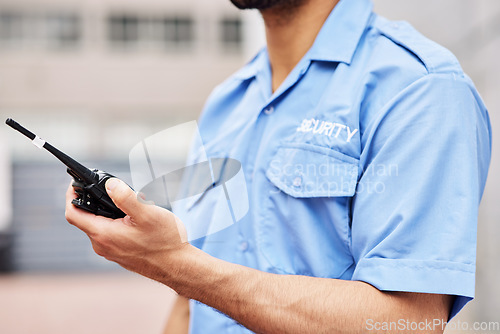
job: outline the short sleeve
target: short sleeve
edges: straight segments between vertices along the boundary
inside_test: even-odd
[[[477,223],[478,208],[485,184],[490,159],[491,145],[490,125],[487,113],[475,89],[467,78],[452,74],[428,74],[404,89],[368,122],[362,134],[361,173],[352,206],[352,253],[356,262],[356,267],[352,279],[366,282],[381,290],[457,295],[450,317],[454,317],[466,303],[474,297]]]

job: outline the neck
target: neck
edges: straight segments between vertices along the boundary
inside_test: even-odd
[[[307,52],[313,44],[316,37],[328,16],[339,0],[305,0],[299,4],[293,7],[287,6],[279,6],[260,11],[265,22],[267,45],[272,73],[272,91],[276,91],[288,75]]]

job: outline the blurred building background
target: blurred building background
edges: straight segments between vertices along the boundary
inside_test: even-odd
[[[63,0],[0,0],[0,113],[15,119],[72,156],[88,165],[111,171],[129,181],[128,152],[135,144],[154,133],[170,126],[197,118],[211,89],[238,68],[245,60],[243,16],[226,0],[209,1],[121,0]],[[62,224],[63,194],[60,189],[69,182],[63,166],[46,152],[36,151],[26,139],[9,130],[8,147],[12,152],[13,219],[14,243],[12,247],[14,266],[17,270],[61,270],[110,266],[93,255],[86,240],[76,231]]]
[[[12,117],[67,153],[89,166],[97,166],[129,181],[128,152],[140,140],[170,126],[197,118],[211,89],[246,62],[264,42],[263,30],[258,13],[237,11],[228,0],[0,0],[0,115],[2,119]],[[117,267],[93,254],[87,238],[64,221],[64,193],[70,179],[65,173],[65,168],[46,152],[36,150],[27,139],[4,126],[0,130],[0,250],[0,266],[10,266],[17,274],[51,273],[120,271]],[[497,61],[500,50],[500,2],[496,0],[375,0],[375,11],[391,19],[408,21],[424,34],[453,51],[475,83],[489,108],[494,133],[500,132],[499,108],[500,104],[500,70]],[[497,283],[500,275],[499,247],[500,225],[500,206],[496,197],[500,185],[498,143],[494,134],[494,153],[488,183],[481,207],[478,240],[477,298],[460,317],[476,321],[500,321],[500,287]]]

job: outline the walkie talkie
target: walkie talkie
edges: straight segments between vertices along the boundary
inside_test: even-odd
[[[114,176],[106,172],[95,169],[91,170],[81,164],[31,132],[9,117],[5,123],[32,140],[33,144],[39,148],[44,148],[51,153],[63,163],[67,166],[67,172],[72,176],[74,180],[72,185],[77,196],[71,203],[79,208],[97,215],[115,219],[124,217],[127,215],[119,209],[113,202],[106,192],[105,185],[106,181]]]

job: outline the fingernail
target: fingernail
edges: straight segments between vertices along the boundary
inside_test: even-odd
[[[109,178],[111,179],[107,180],[105,185],[107,190],[112,190],[118,186],[120,182],[118,179],[114,178]]]

